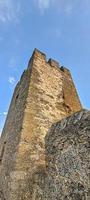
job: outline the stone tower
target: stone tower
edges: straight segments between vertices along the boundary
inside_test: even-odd
[[[43,199],[44,181],[47,174],[45,164],[45,156],[44,139],[46,134],[52,123],[56,122],[61,119],[73,113],[82,109],[82,107],[78,96],[69,70],[63,67],[59,66],[59,63],[51,59],[47,63],[46,59],[46,55],[35,49],[31,58],[29,62],[27,70],[25,70],[22,76],[15,89],[5,124],[0,141],[0,200],[39,200]]]

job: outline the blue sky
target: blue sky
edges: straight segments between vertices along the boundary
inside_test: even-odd
[[[82,103],[85,108],[90,108],[90,85],[89,81],[90,77],[90,23],[90,0],[26,0],[0,0],[0,132],[1,132],[6,116],[11,99],[13,92],[15,86],[21,75],[23,71],[27,66],[30,57],[35,47],[39,49],[47,54],[47,58],[52,57],[71,70],[72,75],[77,89]]]

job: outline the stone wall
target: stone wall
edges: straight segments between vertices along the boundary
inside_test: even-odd
[[[46,158],[47,172],[48,174],[46,184],[46,191],[45,199],[48,200],[89,200],[90,198],[89,187],[90,189],[90,176],[89,178],[90,173],[89,168],[90,170],[90,111],[84,110],[83,110],[79,112],[74,114],[74,115],[54,124],[51,128],[49,132],[46,137]]]
[[[35,49],[35,50],[29,62],[27,69],[22,76],[20,81],[16,87],[3,131],[0,141],[0,191],[3,195],[5,200],[26,200],[43,199],[44,183],[46,177],[45,152],[45,136],[52,123],[56,122],[61,119],[81,109],[82,107],[80,102],[72,80],[70,72],[65,68],[59,66],[58,62],[51,59],[47,62],[45,54]]]
[[[15,165],[17,154],[18,146],[20,142],[20,140],[22,129],[23,120],[24,116],[24,112],[26,104],[26,100],[28,92],[28,90],[30,79],[30,70],[28,70],[23,73],[23,74],[20,81],[17,85],[15,89],[15,90],[10,107],[7,118],[5,124],[0,141],[0,189],[1,193],[5,194],[5,200],[10,200],[10,197],[11,191],[13,187],[13,181],[15,182],[15,179],[13,180],[13,173],[15,169]]]

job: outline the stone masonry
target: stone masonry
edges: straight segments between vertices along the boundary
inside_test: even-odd
[[[7,117],[0,141],[0,200],[39,200],[43,199],[43,193],[45,185],[44,182],[47,174],[45,160],[45,136],[47,132],[51,125],[59,120],[68,116],[82,109],[81,103],[80,102],[69,70],[65,68],[60,66],[59,63],[51,59],[50,58],[48,62],[46,59],[46,55],[36,49],[35,49],[31,58],[29,62],[28,67],[24,72],[21,78],[16,87],[14,93],[8,113]]]

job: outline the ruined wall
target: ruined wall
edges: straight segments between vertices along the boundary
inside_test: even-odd
[[[47,172],[48,174],[46,182],[46,188],[45,199],[48,200],[89,200],[90,198],[89,187],[90,189],[90,179],[89,174],[90,164],[89,159],[90,161],[90,111],[83,110],[77,113],[76,113],[70,117],[64,119],[59,122],[55,123],[51,128],[49,132],[46,137],[45,143],[46,149],[46,158]]]
[[[45,54],[42,53],[37,50],[35,50],[28,64],[28,69],[24,73],[20,81],[15,90],[14,94],[9,111],[3,131],[0,143],[0,157],[0,175],[1,179],[0,181],[1,185],[0,190],[6,200],[12,200],[39,199],[43,199],[44,181],[44,177],[46,177],[45,154],[45,143],[44,139],[47,132],[51,125],[55,122],[81,109],[82,107],[80,102],[76,91],[74,87],[70,73],[66,68],[60,68],[58,63],[51,59],[47,62]]]

